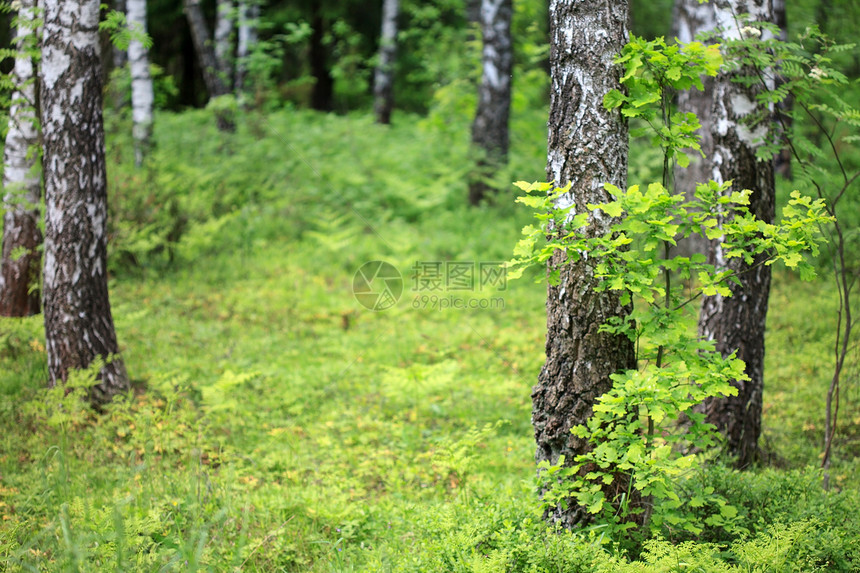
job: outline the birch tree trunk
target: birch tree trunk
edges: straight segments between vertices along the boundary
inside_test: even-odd
[[[482,63],[482,76],[476,112],[472,127],[472,143],[479,153],[476,172],[470,182],[469,203],[477,206],[492,188],[487,182],[495,170],[506,163],[509,144],[509,123],[513,59],[511,38],[512,0],[482,0],[480,18],[483,40]]]
[[[696,186],[711,179],[711,163],[713,140],[709,127],[712,122],[712,114],[715,78],[707,76],[703,79],[704,90],[688,89],[677,94],[678,112],[695,113],[703,127],[699,132],[702,148],[705,152],[705,158],[693,153],[690,165],[686,168],[676,166],[674,170],[674,191],[685,195],[688,201],[694,199]],[[674,34],[681,45],[694,41],[697,35],[704,32],[713,32],[716,27],[716,17],[713,6],[709,3],[701,4],[696,0],[676,0],[675,5]],[[692,236],[680,242],[675,250],[679,255],[690,256],[695,253],[705,254],[708,250],[708,242],[704,237]]]
[[[219,73],[220,67],[211,43],[209,29],[200,5],[200,0],[184,0],[184,10],[189,23],[192,38],[201,66],[204,80],[211,99],[230,93],[229,88]],[[235,126],[231,118],[223,113],[218,113],[215,118],[220,131],[233,131]]]
[[[234,7],[232,0],[217,0],[216,24],[214,34],[214,39],[215,45],[214,49],[219,71],[228,90],[229,90],[232,84],[232,44]]]
[[[628,127],[617,110],[610,112],[603,108],[602,99],[611,88],[620,89],[620,69],[611,62],[627,40],[629,6],[627,1],[605,2],[597,0],[550,0],[550,41],[551,91],[547,177],[559,186],[571,182],[570,194],[565,196],[566,205],[575,204],[575,212],[585,212],[587,203],[599,203],[611,200],[603,185],[608,182],[625,189],[627,183]],[[634,345],[629,338],[600,332],[598,328],[610,318],[627,316],[632,309],[620,303],[618,291],[597,292],[591,261],[586,257],[572,265],[556,255],[549,263],[548,270],[560,267],[560,284],[548,287],[546,360],[532,393],[533,405],[532,419],[537,444],[536,459],[556,464],[562,454],[567,464],[572,464],[576,456],[591,449],[588,441],[574,436],[569,429],[590,419],[594,401],[612,387],[611,374],[635,367]],[[550,510],[547,517],[569,528],[587,522],[591,518],[585,508],[575,506]],[[596,218],[586,232],[593,236],[606,234],[613,221],[610,217]],[[629,485],[620,477],[615,483],[605,485],[607,499],[612,500]]]
[[[761,431],[765,326],[771,277],[770,267],[762,265],[758,257],[750,267],[737,259],[725,260],[722,241],[718,239],[709,243],[708,261],[721,269],[731,269],[739,273],[740,285],[731,285],[732,297],[712,296],[704,298],[699,323],[699,332],[704,338],[715,341],[717,350],[726,356],[737,350],[737,356],[745,362],[749,381],[733,381],[739,395],[708,400],[701,406],[707,416],[706,421],[715,425],[726,438],[728,451],[737,457],[737,467],[745,468],[759,457],[758,441]],[[714,83],[714,105],[709,127],[713,148],[704,152],[711,158],[711,178],[718,182],[733,180],[732,190],[752,189],[749,210],[765,222],[773,222],[775,199],[773,161],[756,161],[756,149],[770,136],[772,110],[762,109],[755,98],[760,88],[744,86],[731,80],[739,75],[750,75],[751,70],[722,71]],[[723,38],[738,38],[741,32],[736,16],[748,12],[753,20],[773,22],[772,0],[717,0],[708,4],[713,8],[718,29]],[[759,122],[752,127],[745,120],[751,117],[759,117]]]
[[[382,26],[379,53],[379,62],[375,71],[374,82],[374,110],[377,123],[384,124],[389,124],[393,105],[393,92],[394,68],[397,46],[396,42],[397,30],[397,21],[399,9],[399,0],[383,0]]]
[[[9,129],[5,140],[3,181],[4,193],[3,199],[5,212],[3,220],[2,259],[0,263],[0,315],[17,317],[37,314],[40,309],[40,300],[38,286],[41,255],[37,248],[43,243],[39,227],[41,186],[37,152],[38,136],[36,81],[32,56],[25,51],[36,46],[36,33],[33,27],[35,0],[21,0],[18,15],[18,25],[15,42],[17,52],[13,72],[15,85],[9,113]]]
[[[49,379],[51,385],[65,383],[71,369],[87,368],[97,358],[114,356],[119,352],[108,296],[106,244],[106,180],[100,51],[98,38],[99,0],[45,0],[40,100],[42,116],[46,205],[44,286],[44,310]],[[90,397],[95,404],[107,402],[114,395],[128,390],[129,383],[122,360],[116,357],[101,369],[99,382]]]
[[[154,95],[152,78],[151,77],[148,50],[139,40],[133,39],[129,45],[128,54],[131,77],[131,90],[134,148],[136,166],[141,166],[150,146],[152,131]],[[128,0],[127,5],[128,9],[127,18],[129,24],[145,34],[147,30],[146,21],[146,0]]]
[[[238,8],[239,16],[237,57],[236,70],[236,81],[235,90],[237,95],[241,96],[246,88],[246,79],[248,60],[252,46],[257,43],[257,31],[260,14],[260,8],[257,0],[239,0]]]

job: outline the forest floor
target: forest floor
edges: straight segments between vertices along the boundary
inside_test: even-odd
[[[860,571],[860,386],[853,370],[843,391],[833,471],[835,491],[822,493],[818,470],[825,393],[830,377],[836,298],[826,275],[808,284],[785,272],[776,273],[770,304],[763,443],[772,464],[743,474],[715,465],[701,479],[720,489],[742,509],[747,534],[731,539],[703,536],[700,547],[679,533],[632,565],[601,542],[600,531],[544,536],[535,489],[530,393],[544,358],[544,286],[529,279],[481,284],[481,265],[507,260],[528,215],[513,208],[513,187],[503,190],[495,206],[465,207],[466,138],[447,131],[443,120],[398,117],[392,130],[372,125],[368,119],[285,111],[250,120],[228,141],[208,127],[212,117],[203,112],[159,116],[159,148],[146,172],[129,168],[126,138],[110,138],[111,190],[112,214],[131,223],[113,223],[111,302],[124,359],[135,386],[134,394],[95,416],[72,395],[44,389],[46,368],[41,318],[0,320],[0,565],[4,571],[613,571],[674,571],[684,552],[714,561],[714,571]],[[403,288],[396,306],[368,311],[353,294],[355,273],[365,262],[385,260],[400,272]],[[499,178],[542,179],[541,131],[514,125],[514,164]],[[445,261],[476,272],[471,287],[434,290],[413,275]],[[647,170],[647,152],[632,169]],[[84,372],[74,384],[91,384]]]

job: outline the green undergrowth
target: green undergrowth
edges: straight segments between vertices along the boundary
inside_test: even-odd
[[[119,339],[135,391],[97,416],[77,400],[93,378],[78,374],[73,393],[45,390],[45,352],[40,317],[0,323],[0,571],[457,571],[739,571],[852,571],[860,568],[860,504],[855,454],[860,425],[844,414],[845,433],[833,463],[837,491],[824,493],[815,469],[821,436],[821,406],[829,372],[828,311],[835,303],[824,278],[810,287],[785,274],[777,276],[771,305],[764,435],[778,466],[739,474],[715,464],[703,475],[687,476],[687,487],[719,490],[741,515],[736,536],[708,530],[697,540],[667,529],[635,555],[621,556],[599,528],[570,533],[548,530],[537,513],[529,394],[543,360],[545,287],[519,280],[502,290],[439,293],[475,300],[501,299],[494,309],[440,309],[425,305],[410,276],[416,261],[505,261],[524,221],[500,198],[498,207],[465,208],[466,139],[427,120],[403,116],[388,130],[357,116],[336,117],[287,110],[267,116],[246,117],[235,136],[217,135],[206,111],[158,117],[158,149],[149,168],[136,174],[124,161],[129,150],[120,134],[110,139],[112,221],[112,303]],[[388,260],[403,274],[404,289],[398,305],[379,313],[364,309],[352,295],[353,274],[365,261]],[[516,178],[542,178],[543,126],[513,136]]]

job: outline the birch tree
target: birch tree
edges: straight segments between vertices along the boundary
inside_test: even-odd
[[[2,257],[0,265],[0,316],[25,316],[39,313],[40,307],[38,286],[41,255],[38,249],[42,242],[42,236],[39,228],[41,185],[38,154],[38,128],[36,100],[36,81],[31,51],[36,45],[34,15],[36,0],[20,0],[15,45],[17,51],[13,72],[15,87],[9,112],[9,127],[5,142],[3,182],[4,194],[3,199],[5,214],[3,220]]]
[[[257,0],[239,0],[238,7],[239,16],[235,90],[237,95],[241,95],[247,87],[245,86],[248,62],[252,46],[258,42],[257,33],[260,15],[260,7]]]
[[[152,131],[154,95],[152,77],[151,79],[148,49],[141,40],[140,34],[146,34],[147,29],[146,18],[146,0],[127,0],[127,18],[129,25],[141,33],[133,35],[128,47],[128,56],[131,78],[131,90],[134,148],[136,165],[141,166],[150,146]]]
[[[476,206],[488,193],[490,186],[487,182],[494,170],[506,163],[509,145],[509,123],[511,92],[511,78],[513,63],[512,42],[511,38],[512,0],[481,0],[480,20],[483,39],[482,62],[482,76],[476,112],[472,127],[472,143],[479,154],[477,172],[470,183],[469,203]]]
[[[704,151],[704,157],[694,154],[687,168],[676,167],[674,171],[675,190],[680,193],[684,193],[688,200],[692,200],[695,195],[696,184],[708,181],[711,177],[712,168],[710,159],[712,155],[713,141],[710,130],[713,102],[715,79],[706,75],[703,79],[704,90],[689,89],[677,94],[678,111],[693,113],[697,116],[703,128],[699,132],[701,146]],[[680,44],[686,44],[694,41],[699,34],[714,31],[716,26],[715,13],[712,5],[708,3],[702,4],[695,0],[676,0],[674,15],[674,34]],[[698,235],[694,235],[680,242],[678,248],[679,254],[689,256],[695,253],[706,254],[708,247],[707,241]]]
[[[229,87],[220,73],[220,66],[211,42],[211,36],[199,0],[184,0],[183,5],[191,33],[192,38],[201,66],[204,80],[211,99],[231,93]],[[233,131],[236,127],[227,113],[216,113],[216,121],[220,131]]]
[[[736,351],[738,357],[745,362],[749,381],[734,381],[739,393],[735,396],[708,399],[703,405],[706,421],[715,425],[725,437],[728,452],[737,457],[737,467],[747,467],[759,457],[758,442],[761,431],[762,396],[764,380],[765,326],[771,277],[770,267],[764,265],[760,256],[750,266],[736,258],[726,262],[721,239],[714,239],[708,246],[707,260],[719,268],[736,271],[740,283],[731,285],[732,297],[718,295],[704,297],[699,322],[700,336],[715,342],[717,348],[725,357]],[[761,85],[746,86],[733,80],[743,75],[750,75],[751,70],[737,68],[724,70],[717,77],[713,87],[713,105],[709,125],[702,129],[709,129],[712,148],[702,148],[709,160],[710,178],[720,183],[733,180],[732,190],[751,189],[749,210],[760,220],[770,223],[774,219],[775,201],[773,160],[756,160],[756,149],[770,138],[771,111],[755,100]],[[746,25],[738,17],[748,13],[753,21],[774,22],[772,0],[717,0],[706,5],[712,10],[712,22],[719,35],[725,39],[762,34],[762,30]],[[756,117],[754,126],[748,121]]]
[[[574,203],[577,214],[586,212],[586,204],[607,202],[612,199],[602,186],[607,182],[626,189],[627,177],[628,129],[618,110],[608,111],[603,106],[603,96],[612,89],[620,89],[620,71],[612,62],[627,40],[629,5],[626,0],[614,2],[550,0],[550,49],[551,85],[547,175],[558,186],[571,185],[569,194],[565,196],[565,207]],[[590,419],[594,401],[612,387],[611,374],[635,367],[634,345],[628,337],[600,332],[600,326],[613,317],[626,317],[632,308],[621,304],[619,291],[595,292],[596,280],[588,258],[567,265],[558,252],[549,262],[548,272],[559,271],[558,285],[549,285],[547,295],[547,317],[546,360],[532,393],[533,407],[532,417],[537,445],[536,460],[558,464],[562,454],[567,465],[573,463],[576,455],[590,450],[589,440],[572,435],[570,429]],[[549,517],[568,527],[589,521],[590,517],[585,508],[557,506]],[[586,231],[591,237],[606,234],[613,221],[609,216],[597,218]],[[627,489],[620,476],[614,483],[606,485],[607,490]]]
[[[217,0],[216,24],[214,34],[214,49],[219,71],[222,76],[222,80],[226,85],[228,89],[232,86],[232,50],[234,7],[232,0]]]
[[[50,385],[65,383],[71,369],[87,368],[95,359],[114,357],[119,351],[108,296],[106,244],[106,180],[100,47],[98,34],[99,0],[45,0],[40,103],[43,134],[46,218],[45,229],[44,311],[49,380]],[[114,395],[128,390],[129,383],[123,363],[119,358],[113,358],[99,372],[100,383],[92,389],[91,400],[96,403],[106,402]]]
[[[399,9],[399,0],[383,0],[382,26],[379,53],[379,61],[375,71],[374,80],[374,111],[377,123],[384,124],[389,124],[393,105],[393,91],[394,67],[397,46],[396,42],[397,30],[397,21]]]

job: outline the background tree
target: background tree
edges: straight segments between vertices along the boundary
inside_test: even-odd
[[[184,7],[195,49],[201,64],[204,80],[211,99],[231,93],[228,85],[220,73],[221,68],[211,43],[209,29],[199,0],[184,0]],[[217,113],[216,118],[219,129],[223,131],[232,131],[235,127],[231,119],[225,113]]]
[[[258,0],[240,0],[238,6],[238,37],[236,66],[235,89],[237,95],[241,95],[246,88],[245,84],[248,62],[252,47],[258,42],[258,30],[260,15],[260,8]]]
[[[726,356],[737,350],[737,356],[745,362],[749,381],[734,381],[739,393],[735,396],[708,399],[703,405],[707,421],[716,425],[726,438],[728,452],[737,457],[737,467],[749,467],[759,456],[758,442],[761,432],[761,418],[764,377],[765,327],[771,279],[770,267],[762,264],[764,259],[760,255],[750,266],[737,259],[726,262],[720,238],[710,241],[707,257],[710,263],[736,271],[740,283],[731,285],[732,297],[728,298],[718,295],[704,297],[699,322],[699,332],[705,338],[715,341],[717,350]],[[755,99],[763,88],[759,85],[748,86],[736,81],[739,77],[752,75],[753,70],[739,66],[722,71],[714,84],[714,103],[709,125],[712,148],[703,150],[708,158],[711,177],[719,183],[733,181],[732,190],[752,189],[749,210],[759,219],[769,223],[773,221],[775,205],[773,160],[758,161],[756,157],[756,148],[768,142],[772,112]],[[740,38],[741,34],[760,35],[762,30],[745,25],[738,17],[742,14],[750,14],[752,21],[774,22],[772,3],[749,0],[718,0],[707,4],[713,11],[713,22],[718,23],[717,33],[724,38]]]
[[[620,70],[612,62],[627,40],[628,1],[615,2],[552,0],[550,4],[550,50],[551,83],[547,177],[558,185],[572,185],[566,201],[575,203],[577,213],[586,212],[586,205],[611,201],[603,186],[607,182],[626,189],[627,177],[628,130],[618,111],[606,111],[602,99],[611,89],[620,89]],[[589,259],[567,265],[557,254],[548,265],[549,274],[558,273],[558,283],[547,288],[547,315],[546,360],[532,393],[533,407],[532,417],[537,445],[536,460],[557,464],[563,454],[567,463],[590,448],[588,440],[574,436],[570,429],[590,419],[594,401],[612,387],[611,374],[636,367],[633,342],[625,336],[600,332],[599,327],[613,317],[626,317],[632,309],[621,304],[619,291],[595,292],[596,281]],[[556,508],[549,517],[569,527],[588,520],[590,515],[581,507]],[[613,221],[608,216],[596,220],[586,231],[589,237],[605,234]],[[613,492],[627,488],[621,477],[605,487]]]
[[[152,133],[154,94],[153,83],[150,72],[149,54],[141,36],[147,32],[146,14],[147,0],[127,0],[127,18],[129,25],[140,33],[134,34],[129,44],[128,53],[128,58],[131,77],[131,90],[133,133],[135,144],[135,164],[140,167],[149,148]]]
[[[111,54],[112,64],[114,69],[121,69],[126,65],[128,56],[126,51],[111,43]],[[112,3],[112,8],[116,11],[122,14],[127,14],[126,0],[114,0]]]
[[[42,237],[39,227],[41,187],[38,146],[37,93],[32,50],[36,46],[34,16],[35,0],[21,0],[17,18],[16,51],[13,75],[15,86],[9,112],[9,127],[5,141],[3,181],[4,192],[3,205],[5,212],[3,220],[2,257],[0,268],[0,316],[24,316],[39,313],[40,299],[38,287]]]
[[[379,61],[375,71],[374,80],[374,112],[378,123],[389,124],[393,105],[394,66],[397,47],[397,21],[399,10],[399,0],[383,0],[382,27],[379,51]]]
[[[216,21],[214,36],[214,49],[219,71],[222,77],[222,81],[227,85],[228,89],[232,87],[233,79],[233,68],[232,63],[233,57],[232,43],[233,39],[234,6],[232,0],[218,0],[217,4]]]
[[[40,100],[43,131],[46,217],[45,234],[44,301],[45,331],[50,385],[64,383],[71,369],[87,368],[95,359],[115,356],[119,351],[108,297],[106,237],[106,181],[100,52],[98,38],[99,0],[45,0],[44,5],[44,27]],[[99,385],[93,388],[91,398],[95,403],[105,402],[114,395],[128,390],[129,382],[122,360],[117,357],[102,367]]]
[[[712,114],[715,78],[703,77],[703,90],[691,89],[682,91],[677,94],[677,111],[695,113],[703,127],[699,132],[701,146],[705,156],[693,155],[690,165],[685,168],[677,166],[674,170],[675,189],[686,196],[689,201],[695,197],[696,184],[711,180],[713,140],[710,129],[712,122]],[[680,44],[686,44],[695,40],[696,36],[704,32],[713,32],[716,27],[714,7],[709,3],[700,3],[696,0],[675,0],[674,12],[673,33]],[[707,240],[695,234],[678,244],[678,254],[706,253],[708,248]]]
[[[482,76],[478,97],[478,102],[472,129],[472,142],[478,153],[477,170],[470,182],[469,203],[476,206],[486,195],[490,187],[488,180],[498,168],[506,163],[509,145],[509,124],[511,93],[511,80],[513,68],[513,54],[511,34],[511,24],[513,12],[512,0],[481,0],[480,20],[483,39],[482,62]]]

